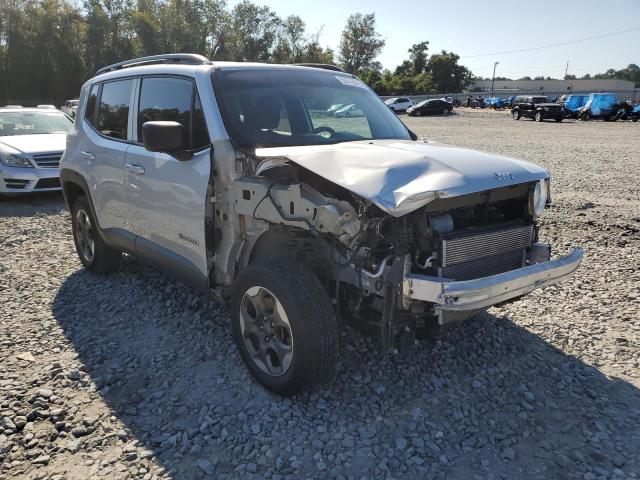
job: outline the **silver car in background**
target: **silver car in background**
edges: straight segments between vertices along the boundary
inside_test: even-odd
[[[69,117],[57,109],[44,108],[0,107],[0,194],[18,194],[36,191],[53,191],[60,190],[59,163],[65,148],[67,134],[72,130],[73,124]]]
[[[80,100],[77,99],[73,100],[69,100],[65,101],[64,105],[61,106],[61,111],[65,113],[67,115],[72,118],[75,118],[77,111],[79,101]]]

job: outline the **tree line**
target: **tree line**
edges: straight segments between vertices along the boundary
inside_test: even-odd
[[[610,79],[625,80],[634,82],[635,88],[640,88],[640,67],[636,64],[631,63],[627,67],[617,70],[612,68],[605,71],[605,72],[592,75],[588,73],[582,76],[578,76],[573,74],[568,74],[563,77],[564,80],[580,80],[603,79]],[[549,76],[536,76],[532,78],[531,76],[524,76],[515,80],[558,80]],[[513,79],[506,77],[495,77],[496,81]],[[486,78],[479,78],[479,80],[491,80],[491,78],[484,77]]]
[[[386,43],[376,30],[375,15],[356,13],[349,17],[342,33],[338,52],[320,44],[321,31],[308,33],[304,20],[296,15],[281,18],[269,7],[243,0],[231,8],[222,0],[86,0],[80,5],[70,0],[0,0],[0,102],[59,103],[66,99],[77,97],[82,83],[92,76],[100,67],[134,57],[164,53],[199,53],[213,60],[248,61],[275,63],[330,63],[339,65],[348,72],[358,75],[380,94],[412,94],[459,91],[472,80],[471,72],[459,64],[457,55],[445,51],[428,55],[428,41],[414,45],[408,50],[409,58],[393,71],[383,69],[376,60]]]

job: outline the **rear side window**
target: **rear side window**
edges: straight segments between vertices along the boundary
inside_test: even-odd
[[[96,114],[97,108],[96,108],[98,96],[99,86],[100,85],[96,84],[91,87],[89,94],[87,98],[87,105],[85,111],[85,117],[89,123],[96,127]]]
[[[97,123],[96,128],[103,135],[123,140],[127,139],[129,107],[133,82],[133,80],[125,80],[109,82],[103,84],[100,99]]]
[[[152,77],[142,79],[137,121],[138,125],[138,141],[142,142],[142,127],[145,122],[152,121],[174,121],[183,125],[188,136],[190,148],[197,149],[210,144],[200,102],[196,94],[193,82],[187,79]]]

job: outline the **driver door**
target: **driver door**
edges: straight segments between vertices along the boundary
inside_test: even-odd
[[[205,204],[210,172],[210,142],[204,117],[194,82],[191,78],[152,76],[140,78],[134,127],[136,142],[127,149],[125,167],[125,181],[133,228],[136,235],[136,252],[166,270],[172,271],[182,278],[197,284],[206,280],[208,274],[206,258],[205,231]],[[142,142],[142,125],[147,121],[176,121],[184,126],[189,150],[193,150],[193,156],[187,160],[180,160],[170,154],[147,151]]]

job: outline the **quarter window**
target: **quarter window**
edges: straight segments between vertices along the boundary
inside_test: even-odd
[[[87,104],[85,112],[85,116],[88,122],[95,127],[96,125],[96,121],[95,117],[97,100],[98,96],[99,84],[96,84],[91,87],[87,100]]]
[[[97,129],[104,135],[118,139],[127,140],[128,121],[129,107],[133,80],[123,80],[104,83],[102,87],[97,123]]]
[[[202,148],[210,143],[201,105],[198,96],[194,97],[195,89],[192,81],[178,78],[160,78],[152,77],[142,79],[138,115],[138,141],[142,142],[142,127],[145,122],[152,121],[173,121],[184,125],[190,148],[195,149]]]

